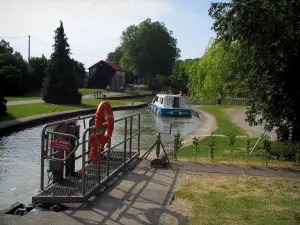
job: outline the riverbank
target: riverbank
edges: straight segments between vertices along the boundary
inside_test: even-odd
[[[6,223],[23,224],[88,224],[92,223],[125,224],[197,224],[201,220],[204,224],[214,221],[218,223],[228,223],[227,216],[231,218],[237,215],[236,222],[255,221],[259,213],[260,217],[258,222],[263,223],[267,221],[295,222],[295,217],[291,216],[290,212],[295,213],[299,205],[298,198],[293,195],[300,185],[300,176],[298,171],[261,167],[245,166],[179,161],[172,165],[175,170],[159,170],[149,167],[151,158],[141,162],[138,166],[119,177],[117,181],[109,186],[103,192],[99,192],[93,200],[87,202],[81,207],[68,209],[62,212],[42,211],[33,210],[22,217],[0,214]],[[223,122],[222,126],[214,116],[204,111],[198,106],[194,106],[200,115],[202,126],[203,133],[218,129],[228,125],[231,121]],[[265,210],[265,204],[273,206]],[[278,207],[283,207],[286,209],[278,211]],[[293,179],[294,180],[282,179],[281,177]],[[221,205],[215,204],[222,201]],[[247,220],[242,216],[247,215]],[[248,210],[252,212],[247,214]]]
[[[66,118],[75,117],[82,115],[86,115],[95,113],[97,107],[92,107],[88,109],[78,109],[65,111],[61,112],[57,112],[44,114],[22,118],[11,120],[5,122],[1,122],[0,125],[0,132],[1,136],[20,129],[27,127],[33,126],[47,122],[51,122],[52,121]],[[114,111],[118,111],[125,110],[142,108],[147,106],[149,104],[145,103],[135,103],[135,105],[132,101],[132,103],[128,103],[125,105],[117,105],[112,104],[112,107]]]

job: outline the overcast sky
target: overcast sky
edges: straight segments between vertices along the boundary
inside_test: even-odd
[[[15,51],[19,51],[27,60],[28,54],[28,35],[32,35],[31,44],[31,56],[40,56],[43,54],[48,58],[52,51],[54,31],[59,25],[59,20],[63,21],[66,34],[68,38],[73,58],[83,63],[88,67],[101,60],[105,60],[108,52],[113,51],[119,44],[122,31],[132,24],[137,24],[147,18],[151,18],[154,21],[160,21],[165,23],[168,29],[173,31],[173,35],[178,41],[178,46],[181,50],[181,59],[201,57],[204,52],[211,37],[214,37],[214,32],[210,29],[212,25],[212,20],[208,15],[208,11],[211,1],[209,0],[0,0],[0,38],[10,42]]]

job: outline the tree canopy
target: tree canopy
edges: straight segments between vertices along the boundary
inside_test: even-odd
[[[122,48],[123,47],[119,46],[114,50],[116,51],[110,52],[109,52],[106,59],[107,61],[115,63],[119,65],[123,54],[122,49]]]
[[[139,76],[142,80],[146,82],[149,88],[151,88],[153,78],[158,74],[166,74],[168,75],[172,73],[173,66],[180,54],[180,51],[177,47],[177,40],[172,36],[172,32],[167,29],[164,23],[156,22],[152,22],[151,19],[147,19],[138,25],[131,25],[122,33],[121,42],[122,57],[120,63],[124,68],[133,72]]]
[[[55,31],[55,36],[54,38],[55,42],[53,46],[54,50],[52,54],[48,63],[47,74],[43,86],[42,96],[44,101],[48,103],[65,104],[80,104],[82,97],[78,90],[78,86],[74,74],[74,65],[70,57],[70,50],[64,30],[63,24],[60,20],[60,25]]]
[[[239,85],[235,83],[235,78],[236,74],[235,67],[235,53],[239,47],[236,43],[228,47],[225,46],[225,42],[217,40],[212,40],[201,59],[202,60],[197,60],[191,61],[189,65],[187,65],[187,71],[189,78],[189,94],[193,97],[201,98],[203,100],[215,100],[218,92],[222,93],[222,96],[226,98],[231,98],[237,96],[239,93]]]
[[[259,123],[264,125],[267,130],[275,128],[280,139],[285,140],[291,138],[292,141],[300,141],[300,89],[299,85],[300,57],[300,34],[299,30],[300,24],[300,2],[296,0],[282,0],[278,1],[268,0],[232,0],[232,2],[226,3],[212,3],[209,13],[214,20],[213,29],[216,31],[218,40],[224,40],[227,47],[237,42],[240,48],[236,55],[236,76],[241,86],[245,91],[249,107],[247,111],[247,119],[251,125]],[[261,117],[257,120],[259,114]]]

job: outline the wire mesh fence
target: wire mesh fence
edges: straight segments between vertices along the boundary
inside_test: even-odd
[[[230,137],[226,136],[198,136],[198,140],[194,139],[197,143],[182,147],[177,152],[174,145],[175,141],[174,134],[162,137],[162,140],[166,147],[170,159],[177,160],[175,159],[197,162],[229,163],[236,164],[241,164],[262,166],[294,168],[300,168],[299,164],[299,160],[297,160],[297,155],[299,155],[300,149],[296,149],[292,150],[292,147],[286,144],[275,142],[270,142],[271,146],[267,151],[262,140],[255,146],[259,138],[235,137],[234,143],[230,143]],[[251,154],[249,153],[253,150]]]

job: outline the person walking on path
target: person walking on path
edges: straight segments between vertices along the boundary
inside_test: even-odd
[[[107,85],[107,91],[109,94],[110,90],[110,85]]]
[[[222,97],[220,92],[218,92],[217,97],[217,103],[219,107],[221,105]]]

